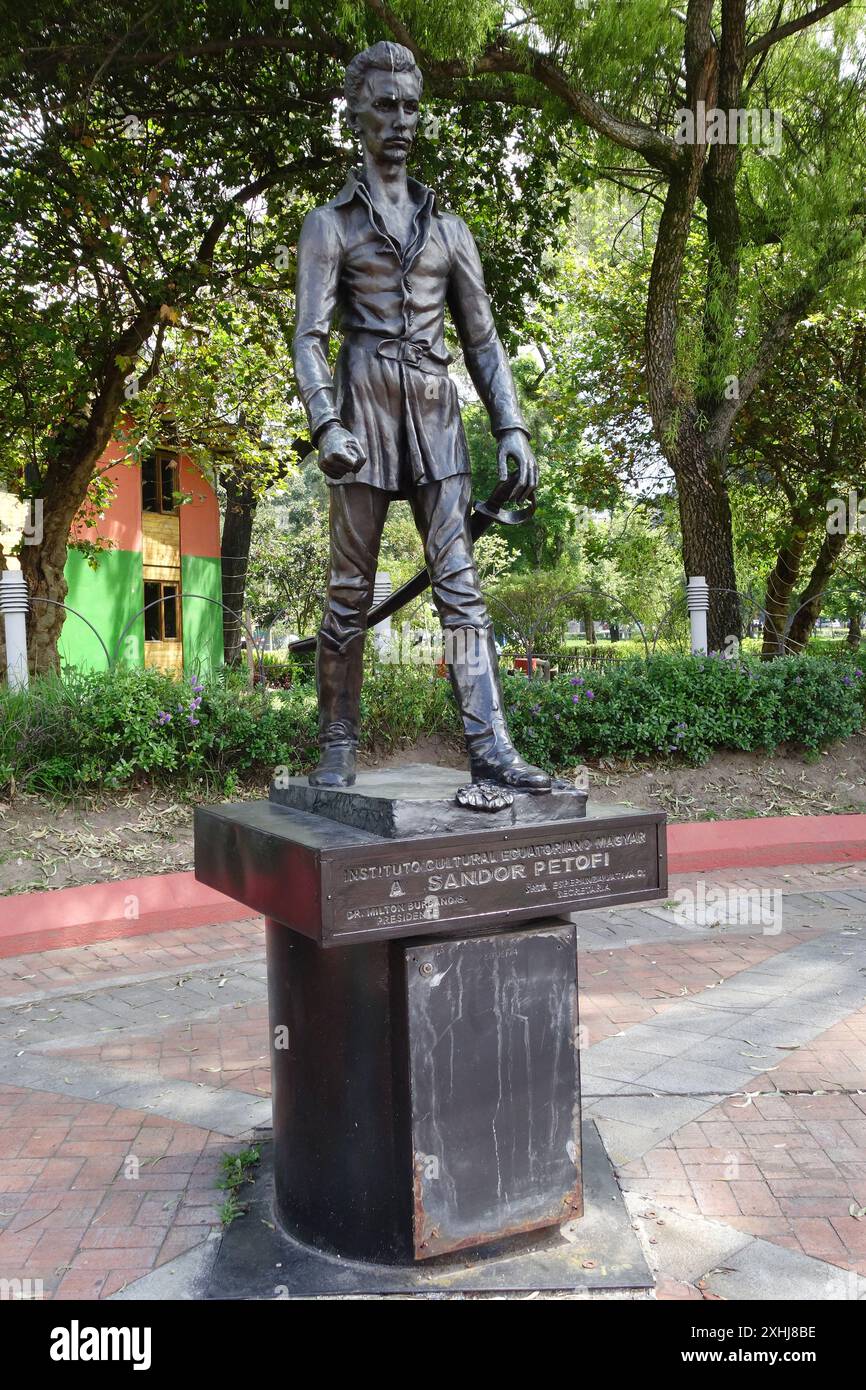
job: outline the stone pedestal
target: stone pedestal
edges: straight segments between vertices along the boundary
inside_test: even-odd
[[[353,790],[324,793],[292,778],[265,802],[211,807],[196,814],[196,877],[266,915],[274,1111],[274,1211],[283,1232],[319,1252],[379,1265],[414,1266],[564,1226],[582,1212],[577,1004],[576,929],[564,914],[585,907],[662,897],[666,891],[664,815],[613,806],[587,812],[585,796],[565,789],[544,795],[515,794],[513,807],[493,815],[456,807],[452,796],[465,777],[420,766],[389,774],[362,774]]]

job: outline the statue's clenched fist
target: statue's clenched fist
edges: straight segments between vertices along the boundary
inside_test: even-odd
[[[510,429],[503,432],[498,438],[498,470],[500,480],[504,481],[509,475],[509,461],[512,460],[517,466],[517,479],[509,500],[517,503],[528,500],[533,494],[538,484],[538,467],[527,435],[519,429]]]
[[[363,466],[366,461],[366,456],[359,442],[354,435],[336,423],[331,423],[323,432],[318,440],[319,454],[318,465],[328,477],[338,480],[350,473],[357,473]]]

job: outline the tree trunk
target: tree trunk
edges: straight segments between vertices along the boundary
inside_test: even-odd
[[[240,661],[241,653],[240,645],[244,629],[241,619],[245,605],[246,581],[254,519],[258,500],[250,481],[229,468],[220,475],[226,494],[226,506],[221,543],[221,563],[225,660],[227,665],[235,665]]]
[[[692,422],[688,421],[681,429],[676,445],[668,457],[676,477],[685,577],[704,576],[711,592],[708,618],[708,650],[724,651],[732,638],[741,638],[741,616],[734,560],[732,522],[729,498],[724,478],[725,457],[712,454]]]
[[[788,635],[788,651],[794,653],[802,652],[812,633],[816,620],[820,616],[825,589],[847,541],[847,534],[843,532],[825,535],[806,587],[800,596],[800,604],[794,616]]]
[[[849,616],[848,623],[848,631],[846,641],[847,646],[855,651],[859,649],[862,636],[861,615],[858,613]]]
[[[589,609],[585,607],[584,612],[584,621],[586,640],[588,644],[595,645],[597,641],[594,620]]]
[[[779,549],[775,564],[767,578],[761,659],[766,660],[785,654],[786,646],[786,632],[791,596],[796,585],[809,532],[804,517],[795,513],[791,520],[786,536]]]
[[[64,619],[62,603],[68,591],[64,573],[70,527],[85,498],[98,461],[108,444],[125,399],[126,361],[134,359],[159,320],[159,303],[143,306],[135,319],[115,342],[95,376],[99,384],[86,421],[64,426],[46,450],[49,460],[42,475],[38,495],[43,504],[42,534],[38,544],[21,546],[21,565],[33,603],[28,626],[28,652],[30,669],[36,674],[60,669],[57,646]],[[150,366],[139,379],[139,389],[144,389],[158,363],[161,339],[158,334],[157,347]]]

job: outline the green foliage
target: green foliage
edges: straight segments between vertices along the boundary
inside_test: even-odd
[[[250,1180],[251,1174],[250,1170],[260,1161],[260,1150],[256,1147],[252,1147],[234,1154],[228,1153],[222,1155],[220,1161],[220,1169],[221,1175],[217,1185],[222,1188],[231,1191],[239,1187]]]
[[[864,674],[851,663],[819,657],[784,658],[772,663],[715,658],[656,656],[644,661],[634,659],[613,663],[588,676],[561,676],[548,684],[506,676],[506,705],[514,739],[525,755],[549,766],[569,766],[585,757],[656,757],[680,754],[695,763],[706,761],[714,748],[768,751],[786,742],[812,751],[857,732],[863,723]]]
[[[254,1181],[253,1171],[261,1156],[259,1148],[251,1147],[236,1154],[227,1153],[222,1155],[220,1161],[220,1177],[216,1185],[227,1191],[228,1195],[220,1207],[220,1219],[224,1227],[228,1227],[232,1222],[246,1213],[247,1207],[238,1200],[238,1192],[246,1183]]]
[[[361,721],[365,740],[384,753],[400,746],[410,745],[430,734],[459,734],[459,720],[447,678],[431,674],[430,666],[372,662],[362,690]]]
[[[490,613],[498,635],[504,635],[509,645],[525,648],[530,645],[536,654],[548,656],[565,648],[565,626],[568,620],[582,618],[589,604],[578,573],[573,567],[561,566],[554,570],[522,571],[508,576],[496,585],[489,598]]]
[[[243,780],[266,782],[278,765],[297,775],[316,762],[318,725],[312,684],[296,683],[286,690],[250,689],[231,676],[183,684],[153,670],[39,679],[29,693],[0,691],[0,794],[18,789],[69,796],[84,787],[118,788],[143,781],[170,783],[180,793],[220,791],[233,796]],[[790,744],[812,752],[855,733],[863,725],[864,676],[843,647],[840,654],[783,658],[773,662],[665,655],[609,661],[545,682],[504,673],[503,686],[512,735],[522,754],[549,768],[574,766],[585,758],[681,756],[699,763],[716,748],[755,750]],[[430,735],[459,738],[460,724],[448,681],[427,666],[393,665],[370,658],[361,700],[364,747],[386,754]]]
[[[291,331],[294,246],[304,212],[334,195],[356,157],[354,142],[333,111],[348,58],[382,36],[379,18],[351,0],[326,12],[318,0],[293,2],[290,13],[272,4],[188,3],[160,0],[136,13],[114,0],[92,8],[56,0],[38,0],[0,19],[0,168],[4,181],[0,270],[0,384],[6,401],[0,428],[0,472],[17,488],[25,466],[38,483],[51,459],[67,471],[67,454],[101,389],[111,384],[113,415],[127,405],[116,384],[152,363],[156,329],[166,330],[172,396],[184,424],[238,424],[236,405],[258,415],[257,381],[274,401],[281,386],[287,403],[294,393],[279,369]],[[447,92],[425,96],[425,113],[439,120],[435,135],[420,134],[412,170],[466,217],[479,239],[504,333],[516,332],[565,201],[555,120],[529,105],[483,102],[451,83]],[[493,3],[483,13],[452,10],[423,28],[435,46],[456,42],[482,45],[500,11]],[[217,356],[236,359],[222,395],[211,368]],[[254,433],[240,442],[241,452],[259,452]],[[262,369],[271,350],[275,360],[271,382]],[[240,287],[248,298],[240,308],[232,300]],[[197,412],[190,382],[203,393]]]
[[[87,785],[112,789],[142,781],[171,781],[186,791],[201,783],[219,788],[230,778],[264,772],[282,764],[297,772],[314,760],[316,741],[315,696],[308,687],[289,698],[282,693],[248,689],[230,674],[184,685],[155,670],[102,672],[40,678],[28,693],[0,692],[0,789],[14,784],[26,790],[68,795]]]
[[[301,517],[283,517],[272,508],[260,508],[254,525],[251,553],[246,578],[246,602],[260,624],[269,627],[276,625],[290,629],[293,636],[307,636],[317,625],[321,615],[327,581],[329,538],[327,515],[320,503],[312,499]]]

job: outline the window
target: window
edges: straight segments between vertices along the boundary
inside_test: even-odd
[[[175,513],[178,509],[173,495],[178,491],[178,462],[177,457],[165,451],[158,450],[155,454],[143,460],[141,466],[142,488],[142,507],[144,512],[159,513]]]
[[[145,641],[180,640],[179,588],[176,582],[144,581],[144,600],[146,605],[144,615]]]

